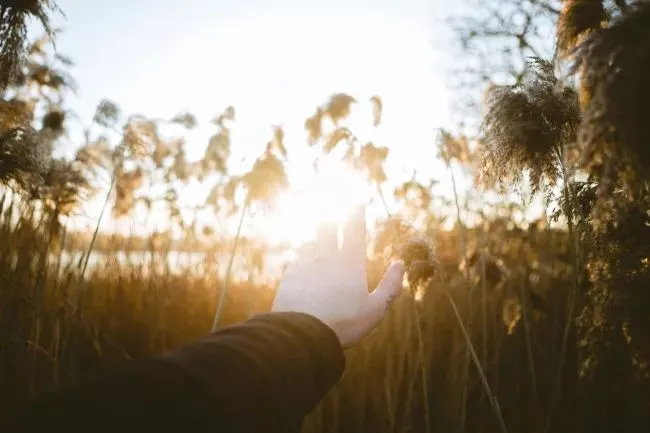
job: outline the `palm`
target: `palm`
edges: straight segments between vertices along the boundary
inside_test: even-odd
[[[288,270],[279,288],[272,310],[276,312],[289,311],[310,314],[329,326],[335,332],[344,348],[350,347],[358,343],[383,319],[386,309],[399,294],[404,271],[403,265],[398,263],[391,266],[376,289],[369,295],[366,274],[366,240],[365,213],[363,208],[357,211],[345,228],[343,244],[339,250],[337,243],[336,227],[329,225],[322,228],[314,248],[303,251],[300,262]]]
[[[365,216],[364,211],[358,211],[344,229],[343,246],[339,249],[337,243],[337,227],[333,225],[325,225],[321,227],[318,240],[314,248],[307,248],[302,252],[299,263],[287,271],[285,278],[280,285],[273,309],[277,311],[300,311],[331,320],[346,320],[354,317],[364,305],[368,294],[367,287],[365,244],[366,239]]]

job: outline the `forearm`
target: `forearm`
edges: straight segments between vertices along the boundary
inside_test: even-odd
[[[343,353],[337,338],[331,330],[311,316],[293,313],[261,315],[242,324],[223,329],[201,341],[187,346],[162,357],[130,363],[121,368],[111,370],[76,388],[39,401],[19,424],[19,431],[155,431],[159,433],[167,431],[257,431],[296,427],[302,419],[340,378],[344,365]]]
[[[197,382],[206,384],[215,403],[221,420],[239,424],[246,419],[257,424],[273,424],[279,421],[305,417],[339,379],[343,371],[345,359],[336,335],[329,328],[313,317],[296,313],[273,313],[256,317],[242,324],[227,328],[196,344],[188,346],[169,355],[168,359],[182,366],[195,377]]]

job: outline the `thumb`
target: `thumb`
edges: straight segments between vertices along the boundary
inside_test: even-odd
[[[365,318],[366,326],[369,331],[378,325],[384,317],[386,312],[395,299],[400,295],[402,289],[405,267],[402,262],[395,262],[388,268],[377,287],[369,296]]]

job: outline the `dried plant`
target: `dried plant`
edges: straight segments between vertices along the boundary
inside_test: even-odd
[[[59,70],[47,64],[35,64],[31,62],[27,64],[27,74],[25,78],[32,87],[38,87],[40,90],[49,89],[57,93],[60,101],[62,100],[61,92],[67,89],[75,91],[76,87],[76,84],[72,77],[63,70]]]
[[[512,86],[495,86],[489,91],[487,99],[487,112],[482,126],[483,136],[483,167],[481,167],[480,178],[485,184],[492,186],[506,182],[520,182],[525,171],[530,173],[531,186],[535,192],[546,182],[552,186],[560,176],[559,158],[565,146],[575,141],[576,130],[580,117],[577,93],[558,80],[553,73],[553,67],[549,62],[534,58],[530,63],[532,75],[520,85]]]
[[[340,121],[348,117],[350,113],[351,105],[357,102],[356,99],[351,96],[344,93],[338,93],[331,96],[323,108],[324,113],[330,118],[335,125],[338,125]]]
[[[449,133],[448,131],[442,130],[439,139],[439,155],[448,165],[454,160],[463,163],[467,162],[470,156],[469,143],[467,137],[461,135],[461,136],[456,137]]]
[[[155,146],[151,155],[151,158],[156,168],[163,168],[165,162],[170,155],[174,152],[170,144],[164,140],[158,140],[155,144]]]
[[[408,239],[413,237],[417,234],[414,232],[413,227],[398,217],[391,217],[378,222],[374,242],[374,250],[384,255],[389,256],[399,255],[399,253],[402,249],[399,245],[398,239]]]
[[[27,104],[19,100],[4,101],[0,99],[0,132],[4,132],[20,126],[28,126],[32,119],[33,112]]]
[[[230,155],[231,147],[230,134],[230,130],[225,121],[233,121],[235,118],[235,109],[230,105],[219,115],[212,121],[218,127],[218,131],[210,138],[209,143],[205,151],[204,156],[200,163],[199,178],[211,174],[216,171],[217,173],[226,174],[227,170],[227,161]]]
[[[282,157],[286,159],[288,153],[285,146],[284,141],[284,135],[285,137],[284,130],[279,126],[273,126],[273,136],[271,141],[267,145],[267,152],[278,152]]]
[[[172,118],[171,122],[181,125],[187,129],[194,129],[197,125],[197,120],[195,116],[190,113],[181,113]]]
[[[94,190],[85,170],[82,166],[82,162],[77,160],[69,161],[62,159],[54,159],[44,177],[44,181],[38,193],[38,197],[47,207],[51,211],[56,215],[69,215],[78,208],[79,204],[89,199]]]
[[[376,146],[372,143],[368,143],[361,147],[359,157],[357,163],[357,168],[364,170],[367,174],[369,180],[378,184],[384,183],[387,179],[384,169],[384,164],[387,158],[389,152],[389,148]]]
[[[14,128],[0,134],[0,184],[9,185],[14,181],[18,186],[24,187],[34,184],[39,184],[47,171],[49,163],[49,153],[43,151],[42,145],[39,134],[31,128],[23,127]]]
[[[398,200],[413,206],[415,209],[428,210],[433,199],[432,189],[436,182],[432,180],[429,185],[425,185],[412,179],[395,188],[393,195]]]
[[[118,167],[115,173],[115,200],[113,208],[113,214],[117,217],[123,216],[129,214],[133,209],[136,199],[135,195],[137,191],[142,185],[144,181],[144,172],[142,168],[138,167],[132,170],[126,170],[122,167]]]
[[[181,147],[175,154],[173,164],[171,168],[173,175],[174,173],[175,178],[181,181],[185,181],[189,179],[193,172],[191,165],[187,162],[185,150]]]
[[[236,113],[234,107],[230,106],[228,106],[223,112],[214,119],[213,118],[213,123],[218,126],[221,127],[225,127],[225,122],[227,121],[231,121],[235,120]]]
[[[86,170],[90,171],[93,175],[97,174],[99,170],[109,170],[114,156],[114,151],[112,150],[108,141],[105,137],[101,137],[85,145],[78,149],[75,158]]]
[[[108,128],[114,128],[117,124],[121,116],[121,112],[119,106],[115,103],[109,100],[103,99],[99,104],[96,110],[95,114],[93,118],[93,122],[101,126]]]
[[[373,124],[375,127],[380,125],[382,121],[383,113],[383,104],[381,98],[378,96],[371,96],[370,100],[373,107]]]
[[[127,156],[135,160],[141,160],[152,154],[157,147],[161,145],[161,139],[158,132],[158,126],[156,122],[141,116],[132,116],[123,127],[123,132],[121,145]]]
[[[599,195],[605,199],[598,202],[607,209],[614,206],[613,194],[619,189],[623,190],[628,200],[632,200],[640,194],[640,187],[649,179],[650,167],[650,124],[648,120],[650,116],[650,87],[647,83],[650,72],[650,3],[638,3],[627,8],[628,12],[613,21],[610,26],[594,33],[576,49],[575,71],[579,70],[581,87],[580,100],[583,110],[583,118],[579,131],[580,157],[578,163],[581,168],[590,173],[600,185]]]
[[[568,197],[564,193],[559,198],[557,211],[550,215],[551,219],[558,220],[561,215],[567,212],[571,212],[571,217],[575,220],[585,219],[589,220],[592,211],[596,203],[597,197],[598,184],[593,182],[582,182],[576,181],[571,183],[569,190],[573,192],[573,196]]]
[[[271,152],[267,151],[264,155],[256,161],[251,171],[245,174],[241,179],[247,187],[249,200],[254,201],[267,202],[276,196],[277,193],[288,186],[288,179],[285,171],[283,162]]]
[[[322,120],[325,114],[321,107],[317,107],[315,113],[305,121],[305,129],[308,133],[308,141],[310,145],[315,145],[322,136]]]
[[[352,133],[348,128],[344,127],[338,127],[328,134],[323,144],[323,150],[325,153],[329,153],[335,149],[342,141],[346,141],[349,145],[355,139]]]
[[[564,4],[557,26],[557,43],[560,54],[565,55],[573,49],[580,38],[596,30],[600,29],[602,24],[607,21],[607,13],[602,0],[566,0]]]
[[[42,120],[42,130],[49,130],[56,133],[62,133],[64,128],[65,116],[65,112],[57,108],[53,108],[47,112],[44,116]]]
[[[54,32],[50,25],[48,13],[52,11],[61,12],[54,2],[50,0],[14,0],[2,2],[0,6],[0,91],[4,90],[7,86],[11,84],[19,73],[27,52],[27,45],[26,41],[28,28],[28,22],[31,17],[36,18],[42,25],[49,36],[53,38]]]
[[[214,135],[210,139],[202,161],[204,174],[207,174],[216,171],[220,173],[225,173],[227,168],[226,162],[230,154],[230,131],[226,128],[222,128]]]
[[[623,331],[626,335],[625,350],[639,351],[645,361],[650,359],[650,344],[648,344],[647,333],[650,328],[647,311],[650,300],[648,289],[650,282],[650,269],[648,265],[650,254],[650,219],[648,213],[650,206],[650,195],[646,195],[643,199],[629,205],[624,214],[618,215],[616,221],[611,222],[595,237],[587,268],[590,282],[584,308],[580,317],[579,328],[582,334],[581,347],[583,351],[582,374],[589,377],[594,374],[609,375],[607,361],[611,356],[612,347],[608,347]]]
[[[308,134],[308,141],[310,145],[314,145],[322,138],[324,133],[322,123],[325,118],[329,118],[335,126],[335,130],[328,135],[328,143],[325,147],[334,148],[339,141],[345,138],[346,134],[347,128],[340,126],[340,122],[349,116],[352,104],[357,102],[355,98],[344,93],[338,93],[330,96],[326,103],[316,109],[315,113],[305,121],[304,127]],[[377,109],[378,105],[374,103],[376,116],[378,114]]]

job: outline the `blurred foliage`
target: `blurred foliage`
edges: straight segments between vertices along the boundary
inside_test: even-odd
[[[647,121],[650,111],[645,101],[650,98],[650,91],[644,82],[650,71],[650,35],[650,3],[642,2],[626,7],[626,13],[613,19],[607,27],[593,33],[579,45],[575,54],[575,70],[580,73],[580,95],[583,114],[579,135],[581,153],[577,162],[580,169],[589,173],[601,186],[598,206],[605,212],[616,211],[616,203],[621,201],[616,195],[622,194],[628,202],[641,199],[646,194],[650,170],[650,155],[647,144],[650,139],[650,126]]]
[[[27,40],[27,27],[29,19],[34,18],[41,23],[49,37],[54,36],[55,30],[51,28],[49,13],[53,11],[60,12],[55,2],[48,0],[11,0],[0,3],[0,91],[4,90],[9,84],[20,83],[22,76],[21,68],[25,59]]]
[[[560,53],[565,54],[573,48],[582,36],[600,28],[607,18],[607,13],[603,0],[572,0],[565,1],[557,25],[557,39],[558,49]]]

